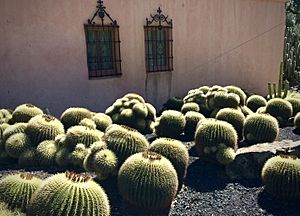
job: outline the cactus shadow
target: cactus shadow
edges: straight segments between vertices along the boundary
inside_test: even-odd
[[[275,216],[287,216],[285,215],[294,216],[299,216],[300,214],[300,208],[299,201],[289,201],[289,202],[272,198],[264,189],[262,192],[258,194],[258,205],[269,214],[271,214]]]
[[[297,135],[300,135],[300,129],[295,128],[295,129],[292,130],[293,133]]]
[[[227,184],[231,182],[229,178],[226,174],[224,167],[218,164],[207,160],[199,159],[193,162],[192,162],[188,168],[186,177],[184,182],[185,186],[191,187],[192,188],[198,192],[209,192],[217,190],[221,190],[225,188]]]

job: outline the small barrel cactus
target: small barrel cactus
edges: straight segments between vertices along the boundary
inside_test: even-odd
[[[246,106],[239,106],[238,109],[245,115],[243,116],[247,116],[254,113],[253,112],[250,108],[249,108]]]
[[[293,113],[293,108],[290,102],[280,98],[276,98],[269,100],[266,106],[266,113],[268,113],[273,116],[277,119],[279,123],[284,125],[292,115]]]
[[[0,140],[3,140],[3,134],[6,128],[8,128],[10,125],[6,123],[2,123],[1,125],[0,123]]]
[[[37,152],[35,148],[31,148],[25,151],[20,155],[18,159],[18,163],[19,167],[26,168],[34,168],[38,166],[39,166],[39,164]]]
[[[24,133],[27,126],[27,123],[17,123],[13,125],[11,125],[4,130],[3,133],[3,140],[5,141],[12,135],[18,133]]]
[[[300,160],[295,156],[283,155],[279,155],[281,156],[276,156],[271,158],[267,160],[263,167],[261,177],[262,175],[262,180],[265,186],[265,190],[272,196],[280,199],[291,200],[300,200]]]
[[[89,110],[85,108],[81,108],[71,107],[64,111],[60,118],[66,130],[71,127],[79,124],[84,118],[88,118],[90,119],[92,118],[92,114]]]
[[[59,149],[56,153],[55,158],[56,165],[57,164],[61,167],[66,167],[71,164],[71,151],[69,149],[65,148],[63,148]]]
[[[95,216],[110,216],[110,207],[108,198],[102,187],[92,180],[90,176],[85,176],[78,174],[67,172],[65,173],[60,173],[52,176],[45,180],[45,182],[32,197],[27,208],[27,215],[30,216],[42,215],[53,216],[72,216],[76,215]]]
[[[95,154],[100,151],[106,149],[107,149],[107,144],[103,141],[97,141],[90,146],[90,150],[86,156],[83,162],[83,168],[88,172],[95,172],[94,166],[95,160]]]
[[[245,105],[247,98],[247,96],[242,89],[236,86],[230,85],[231,86],[226,86],[225,88],[229,93],[233,93],[239,96],[240,100],[240,105]]]
[[[216,118],[216,119],[225,121],[233,125],[238,134],[239,139],[242,139],[243,137],[242,133],[243,131],[243,126],[245,119],[245,118],[244,114],[240,111],[236,109],[230,108],[223,108],[217,113]]]
[[[96,130],[91,129],[84,126],[74,126],[70,128],[69,128],[66,134],[65,145],[68,149],[73,150],[77,144],[81,143],[85,144],[86,147],[88,147],[93,143],[101,140],[104,134],[103,132]]]
[[[249,108],[254,112],[256,112],[258,108],[266,106],[267,102],[267,100],[263,97],[259,95],[251,95],[247,100],[246,104],[248,108]]]
[[[107,144],[108,149],[112,150],[116,155],[118,159],[120,164],[122,164],[130,155],[147,150],[149,144],[146,138],[140,133],[136,130],[126,126],[121,125],[123,126],[113,126],[108,129],[105,134],[104,137]]]
[[[246,117],[243,131],[244,137],[247,143],[250,144],[260,143],[267,142],[274,142],[277,137],[279,133],[279,126],[277,121],[273,116],[266,114],[261,114],[255,113]]]
[[[266,107],[264,106],[265,107],[261,107],[257,109],[256,113],[262,114],[266,114]]]
[[[174,167],[177,173],[178,178],[179,186],[181,186],[185,177],[187,170],[189,160],[189,156],[188,151],[184,144],[180,141],[169,138],[159,138],[152,142],[149,148],[149,151],[155,152],[162,155],[163,156],[170,160],[170,161]]]
[[[95,130],[96,129],[96,125],[94,121],[90,119],[86,118],[82,120],[81,120],[79,124],[81,126],[85,126],[91,129]]]
[[[118,174],[118,185],[119,191],[124,200],[130,204],[137,207],[154,211],[169,208],[176,195],[178,186],[177,173],[170,161],[159,154],[147,151],[145,152],[137,153],[128,158],[121,167]]]
[[[142,96],[139,95],[135,93],[127,93],[124,97],[124,98],[128,98],[130,100],[135,99],[142,103],[146,103],[145,102]]]
[[[73,152],[72,151],[70,157],[71,163],[75,166],[82,167],[83,169],[83,164],[84,160],[89,153],[90,152],[88,148],[87,149],[85,145],[80,143],[81,144],[77,144]]]
[[[190,111],[185,114],[185,118],[186,122],[184,130],[185,135],[190,136],[194,136],[196,129],[196,127],[199,121],[206,118],[200,113],[194,111]]]
[[[300,112],[298,113],[297,113],[294,119],[294,124],[297,130],[300,130]]]
[[[218,147],[217,153],[216,154],[216,158],[219,163],[223,165],[227,165],[234,161],[236,154],[233,148],[227,146],[223,144],[220,144]]]
[[[163,137],[175,138],[179,136],[184,130],[185,125],[186,123],[184,115],[180,112],[173,110],[168,110],[163,112],[156,126],[155,131],[158,136]]]
[[[238,138],[237,133],[233,126],[230,124],[224,121],[213,119],[205,119],[207,120],[200,121],[197,127],[197,128],[195,136],[195,148],[197,152],[200,156],[204,155],[215,154],[217,150],[218,146],[218,145],[223,144],[236,150],[238,146],[237,147]]]
[[[112,124],[112,119],[107,115],[103,113],[99,113],[95,114],[92,118],[96,125],[96,129],[97,129],[104,132],[108,126]]]
[[[182,106],[181,111],[184,115],[185,114],[189,111],[191,111],[200,112],[200,108],[198,104],[194,102],[188,102],[190,103],[186,103]]]
[[[54,165],[55,165],[55,158],[58,150],[54,140],[45,140],[38,145],[36,149],[39,162],[41,166],[50,167]]]
[[[27,211],[26,210],[26,207],[35,191],[41,186],[42,182],[42,180],[31,175],[32,174],[24,173],[22,173],[18,174],[10,175],[0,180],[0,200],[7,203],[9,208],[12,209],[19,209],[23,212]]]
[[[31,104],[23,104],[17,107],[16,108],[12,114],[12,120],[14,123],[19,122],[27,122],[32,118],[37,115],[43,114],[43,111],[39,108]]]
[[[103,149],[105,150],[98,151],[94,156],[94,160],[93,167],[98,179],[102,180],[108,178],[108,177],[116,172],[118,167],[118,160],[116,156],[112,151],[108,149]]]
[[[163,106],[164,110],[172,110],[181,111],[181,109],[184,103],[182,99],[177,97],[173,97],[169,98]]]
[[[5,149],[7,153],[9,156],[17,159],[23,152],[31,148],[31,143],[29,137],[24,133],[17,133],[15,134],[14,134],[7,139],[5,145]]]
[[[63,124],[57,119],[51,115],[47,115],[43,114],[45,115],[38,115],[34,117],[29,121],[27,126],[25,130],[25,132],[29,137],[33,145],[37,146],[39,143],[45,140],[54,140],[57,135],[65,133]]]
[[[290,102],[293,108],[293,112],[292,116],[295,116],[299,111],[300,113],[300,99],[298,98],[289,97],[285,99],[289,102]]]

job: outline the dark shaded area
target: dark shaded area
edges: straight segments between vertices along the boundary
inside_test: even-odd
[[[300,214],[300,205],[299,201],[288,201],[280,200],[273,198],[264,190],[258,195],[258,203],[261,208],[266,210],[269,214],[271,214],[275,216],[299,216]]]

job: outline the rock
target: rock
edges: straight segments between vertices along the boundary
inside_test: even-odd
[[[244,178],[260,180],[261,176],[261,171],[264,164],[268,159],[275,155],[287,153],[291,154],[296,155],[300,158],[300,141],[284,140],[282,141],[276,141],[272,143],[264,143],[242,148],[238,149],[235,160],[231,164],[227,165],[226,170],[227,175],[231,178],[236,179]]]

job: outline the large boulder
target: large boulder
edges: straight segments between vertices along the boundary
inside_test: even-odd
[[[250,179],[261,179],[261,171],[264,164],[268,159],[276,155],[284,153],[284,154],[289,153],[300,157],[300,141],[284,140],[282,141],[276,141],[272,143],[264,143],[238,149],[235,160],[230,164],[226,168],[226,172],[229,177],[235,179],[245,178]]]

